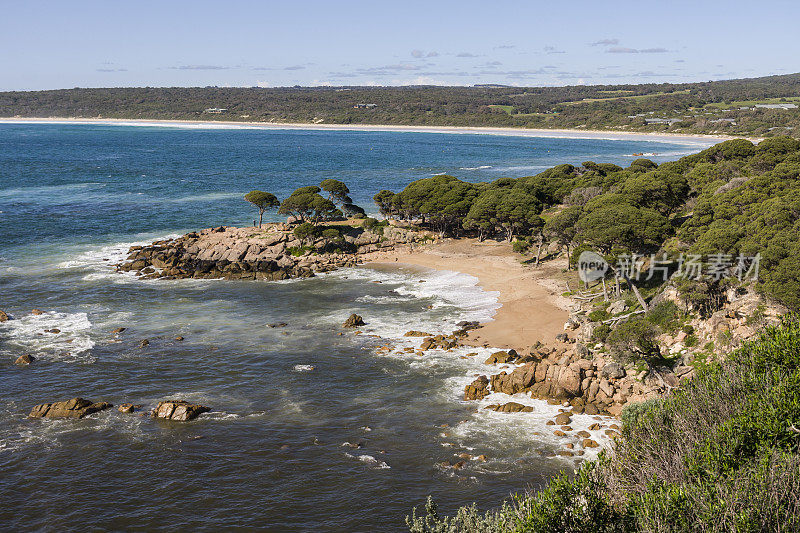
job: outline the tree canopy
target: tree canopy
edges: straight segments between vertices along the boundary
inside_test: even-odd
[[[263,219],[263,214],[267,209],[280,206],[280,202],[275,195],[267,192],[257,190],[253,190],[245,195],[244,199],[258,208],[259,212],[259,227],[261,227]]]

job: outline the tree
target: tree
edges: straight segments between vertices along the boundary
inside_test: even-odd
[[[339,242],[342,241],[342,234],[340,230],[335,228],[327,228],[323,229],[320,235],[325,242],[326,249],[331,243]]]
[[[478,229],[480,241],[489,233],[502,232],[509,243],[516,234],[526,234],[535,228],[541,228],[544,223],[538,215],[542,211],[542,206],[536,198],[519,189],[502,187],[491,189],[482,192],[472,205],[464,220],[464,227]]]
[[[353,203],[352,199],[349,195],[350,191],[346,184],[341,181],[334,179],[326,179],[321,182],[320,186],[322,191],[328,192],[328,200],[338,205],[341,210],[345,215],[350,216],[362,217],[366,214],[364,209]]]
[[[320,183],[321,190],[325,191],[329,193],[328,199],[340,204],[347,203],[352,203],[352,199],[348,195],[350,192],[349,188],[341,181],[334,179],[325,179]]]
[[[607,255],[615,248],[620,248],[629,253],[650,253],[657,250],[672,230],[668,219],[653,209],[637,207],[629,203],[621,194],[606,194],[593,200],[586,205],[576,224],[577,239],[592,245]]]
[[[268,208],[278,207],[280,203],[276,196],[270,193],[257,190],[253,190],[245,195],[244,199],[258,208],[259,212],[259,228],[262,226],[263,214]]]
[[[572,206],[563,209],[549,218],[546,223],[543,229],[545,235],[556,240],[562,246],[566,246],[567,256],[570,257],[570,245],[574,242],[576,234],[576,224],[582,213],[582,206]],[[568,269],[571,263],[568,260]]]
[[[294,216],[302,222],[310,222],[315,224],[322,220],[331,220],[337,218],[341,218],[342,212],[336,208],[335,204],[319,194],[320,188],[313,186],[299,187],[286,199],[281,204],[277,213]]]
[[[385,217],[392,217],[396,212],[394,204],[394,199],[396,195],[394,192],[387,190],[382,190],[373,196],[373,200],[378,207],[381,214]]]
[[[303,245],[312,240],[317,236],[318,231],[317,227],[310,223],[304,222],[294,228],[293,234],[301,243]]]

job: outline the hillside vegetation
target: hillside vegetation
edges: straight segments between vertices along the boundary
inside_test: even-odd
[[[42,91],[0,93],[0,117],[61,117],[251,121],[340,124],[377,124],[451,126],[487,126],[533,128],[578,128],[635,131],[697,133],[719,133],[763,136],[800,134],[800,109],[775,109],[755,107],[764,104],[800,104],[800,74],[758,78],[682,84],[607,85],[554,87],[443,87],[421,86],[404,87],[170,88],[82,88]],[[208,108],[222,111],[208,114]]]
[[[601,252],[611,265],[634,253],[644,258],[645,264],[665,258],[669,276],[682,268],[681,256],[697,255],[707,260],[718,254],[725,263],[726,275],[689,279],[677,288],[704,315],[713,312],[719,295],[743,280],[734,274],[737,266],[752,267],[752,258],[759,256],[756,290],[763,295],[794,310],[800,310],[800,141],[778,136],[755,145],[744,139],[723,142],[699,153],[660,166],[646,159],[635,160],[628,168],[588,161],[578,167],[564,163],[532,177],[498,179],[490,183],[471,184],[445,174],[412,182],[402,192],[380,191],[374,199],[385,216],[413,221],[450,235],[472,234],[481,238],[492,236],[513,240],[520,251],[537,247],[537,243],[553,240],[576,253],[587,248]],[[653,279],[643,287],[653,295],[658,292],[658,279]],[[739,257],[750,258],[743,266],[736,263]]]
[[[760,338],[731,354],[724,362],[703,370],[681,390],[664,399],[650,401],[623,412],[624,425],[613,454],[603,453],[596,462],[586,462],[572,478],[562,474],[537,493],[518,496],[497,511],[481,514],[474,506],[462,508],[454,517],[440,517],[432,500],[418,516],[416,511],[407,520],[411,532],[555,532],[681,532],[685,531],[730,532],[797,531],[800,526],[800,375],[800,323],[795,317],[765,331]]]

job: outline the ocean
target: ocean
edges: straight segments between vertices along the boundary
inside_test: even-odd
[[[512,493],[537,488],[558,472],[576,468],[575,460],[553,456],[558,443],[544,424],[558,408],[529,398],[513,399],[536,407],[532,413],[506,414],[480,410],[480,406],[510,399],[499,393],[479,402],[462,402],[463,388],[477,376],[498,371],[481,363],[492,349],[472,349],[479,355],[462,358],[466,349],[417,355],[402,350],[420,341],[402,336],[410,328],[449,334],[460,320],[489,320],[498,307],[496,294],[482,290],[470,275],[408,267],[358,267],[303,280],[258,282],[191,280],[147,281],[111,270],[131,245],[216,225],[251,225],[257,213],[241,196],[255,188],[285,197],[296,187],[335,177],[348,183],[355,201],[373,214],[372,196],[381,189],[399,190],[413,180],[445,172],[472,182],[531,175],[560,163],[609,162],[625,165],[645,152],[658,163],[700,150],[712,142],[546,138],[469,134],[40,123],[0,125],[0,308],[14,317],[0,326],[0,530],[27,531],[146,530],[403,531],[405,516],[432,494],[445,514],[472,502],[488,510]],[[82,420],[27,420],[32,405],[75,397],[152,407],[160,400],[182,398],[210,406],[212,411],[189,423],[165,423],[111,409]],[[341,322],[354,311],[367,320],[362,335],[342,331]],[[468,459],[460,470],[440,466],[464,453],[487,456],[486,462]],[[12,364],[24,352],[37,359],[27,368]],[[592,419],[576,415],[573,428],[588,427]]]

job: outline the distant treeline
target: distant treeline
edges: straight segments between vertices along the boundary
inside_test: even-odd
[[[405,125],[612,129],[622,131],[705,133],[717,132],[747,135],[773,135],[800,134],[800,109],[755,108],[756,104],[800,104],[800,74],[697,83],[548,87],[448,87],[417,86],[405,87],[181,88],[127,88],[75,89],[0,93],[0,117],[58,117],[251,121],[341,124],[382,124]]]

